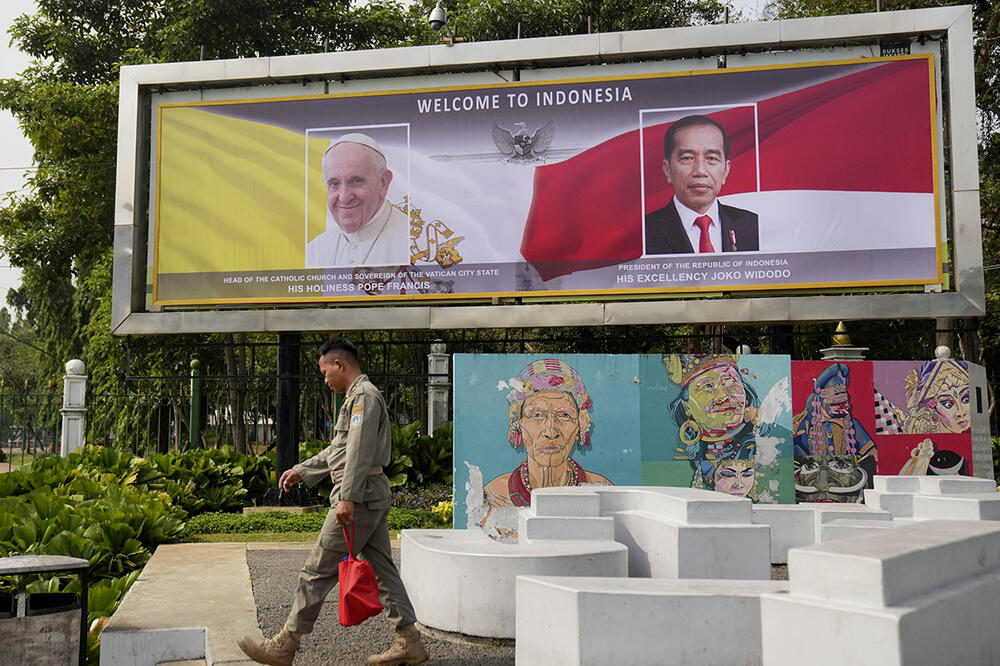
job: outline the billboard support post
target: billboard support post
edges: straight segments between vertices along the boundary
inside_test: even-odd
[[[188,443],[190,449],[199,448],[200,440],[200,432],[201,418],[200,414],[201,398],[201,385],[200,370],[201,362],[197,359],[192,359],[190,363],[190,408],[189,439]]]
[[[297,432],[300,385],[299,380],[299,354],[301,337],[299,333],[281,333],[278,337],[276,422],[277,420],[276,474],[279,479],[283,473],[298,462],[298,449]]]

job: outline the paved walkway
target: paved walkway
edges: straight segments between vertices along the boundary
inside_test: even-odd
[[[392,627],[384,613],[356,627],[341,627],[338,621],[337,593],[334,589],[324,606],[314,631],[305,637],[295,660],[295,666],[364,665],[368,655],[386,650],[392,643]],[[280,630],[289,612],[299,572],[307,557],[311,544],[286,544],[260,543],[248,544],[247,557],[260,627],[264,635],[271,635]],[[514,647],[438,639],[427,635],[424,640],[433,664],[456,666],[461,665],[514,666]],[[399,564],[398,549],[394,548],[394,557]]]
[[[288,614],[299,573],[313,544],[305,543],[233,543],[199,544],[188,543],[160,546],[104,630],[102,637],[102,666],[156,666],[163,663],[216,666],[244,666],[250,663],[235,642],[241,634],[271,635],[279,631]],[[356,627],[344,628],[338,623],[337,591],[326,600],[314,632],[305,637],[295,660],[295,666],[365,664],[368,656],[386,650],[393,641],[393,631],[384,613]],[[458,641],[435,634],[424,640],[434,664],[482,664],[488,666],[513,666],[514,648],[494,642]],[[398,566],[398,548],[393,551]]]

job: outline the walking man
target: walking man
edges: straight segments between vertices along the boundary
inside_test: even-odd
[[[367,658],[370,665],[391,666],[423,663],[428,657],[415,625],[415,614],[392,558],[387,518],[390,505],[389,481],[383,470],[391,459],[391,434],[385,402],[379,391],[361,371],[356,347],[346,339],[334,338],[322,343],[317,352],[320,369],[330,390],[347,394],[335,423],[335,433],[330,446],[282,474],[278,484],[286,491],[301,481],[312,487],[329,473],[334,483],[330,498],[332,508],[327,516],[317,541],[301,573],[292,608],[283,628],[276,636],[262,640],[243,635],[238,642],[241,649],[256,662],[276,666],[290,666],[299,647],[301,636],[311,631],[326,597],[338,582],[338,564],[348,553],[341,526],[354,523],[354,547],[372,564],[379,583],[380,599],[395,627],[395,642],[387,652]]]

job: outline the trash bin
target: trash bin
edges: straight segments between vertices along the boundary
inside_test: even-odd
[[[80,632],[81,612],[79,595],[60,593],[39,593],[26,596],[25,617],[14,617],[15,613],[4,616],[0,605],[0,643],[5,646],[0,652],[0,666],[53,666],[78,665],[80,656]]]
[[[83,559],[48,555],[29,555],[0,558],[0,576],[70,572],[79,576],[83,592],[79,595],[67,593],[42,593],[27,595],[21,609],[18,596],[23,590],[13,595],[0,595],[0,666],[81,666],[86,659],[86,621],[88,561]]]
[[[28,595],[25,614],[28,616],[37,616],[57,613],[76,610],[80,608],[80,596],[74,593],[36,593]]]

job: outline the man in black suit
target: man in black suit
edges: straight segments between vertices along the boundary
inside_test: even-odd
[[[756,213],[716,202],[716,197],[730,171],[730,140],[721,124],[705,115],[691,115],[675,121],[665,133],[663,170],[668,182],[674,187],[674,196],[666,207],[645,215],[645,254],[709,253],[759,250],[758,217]]]

